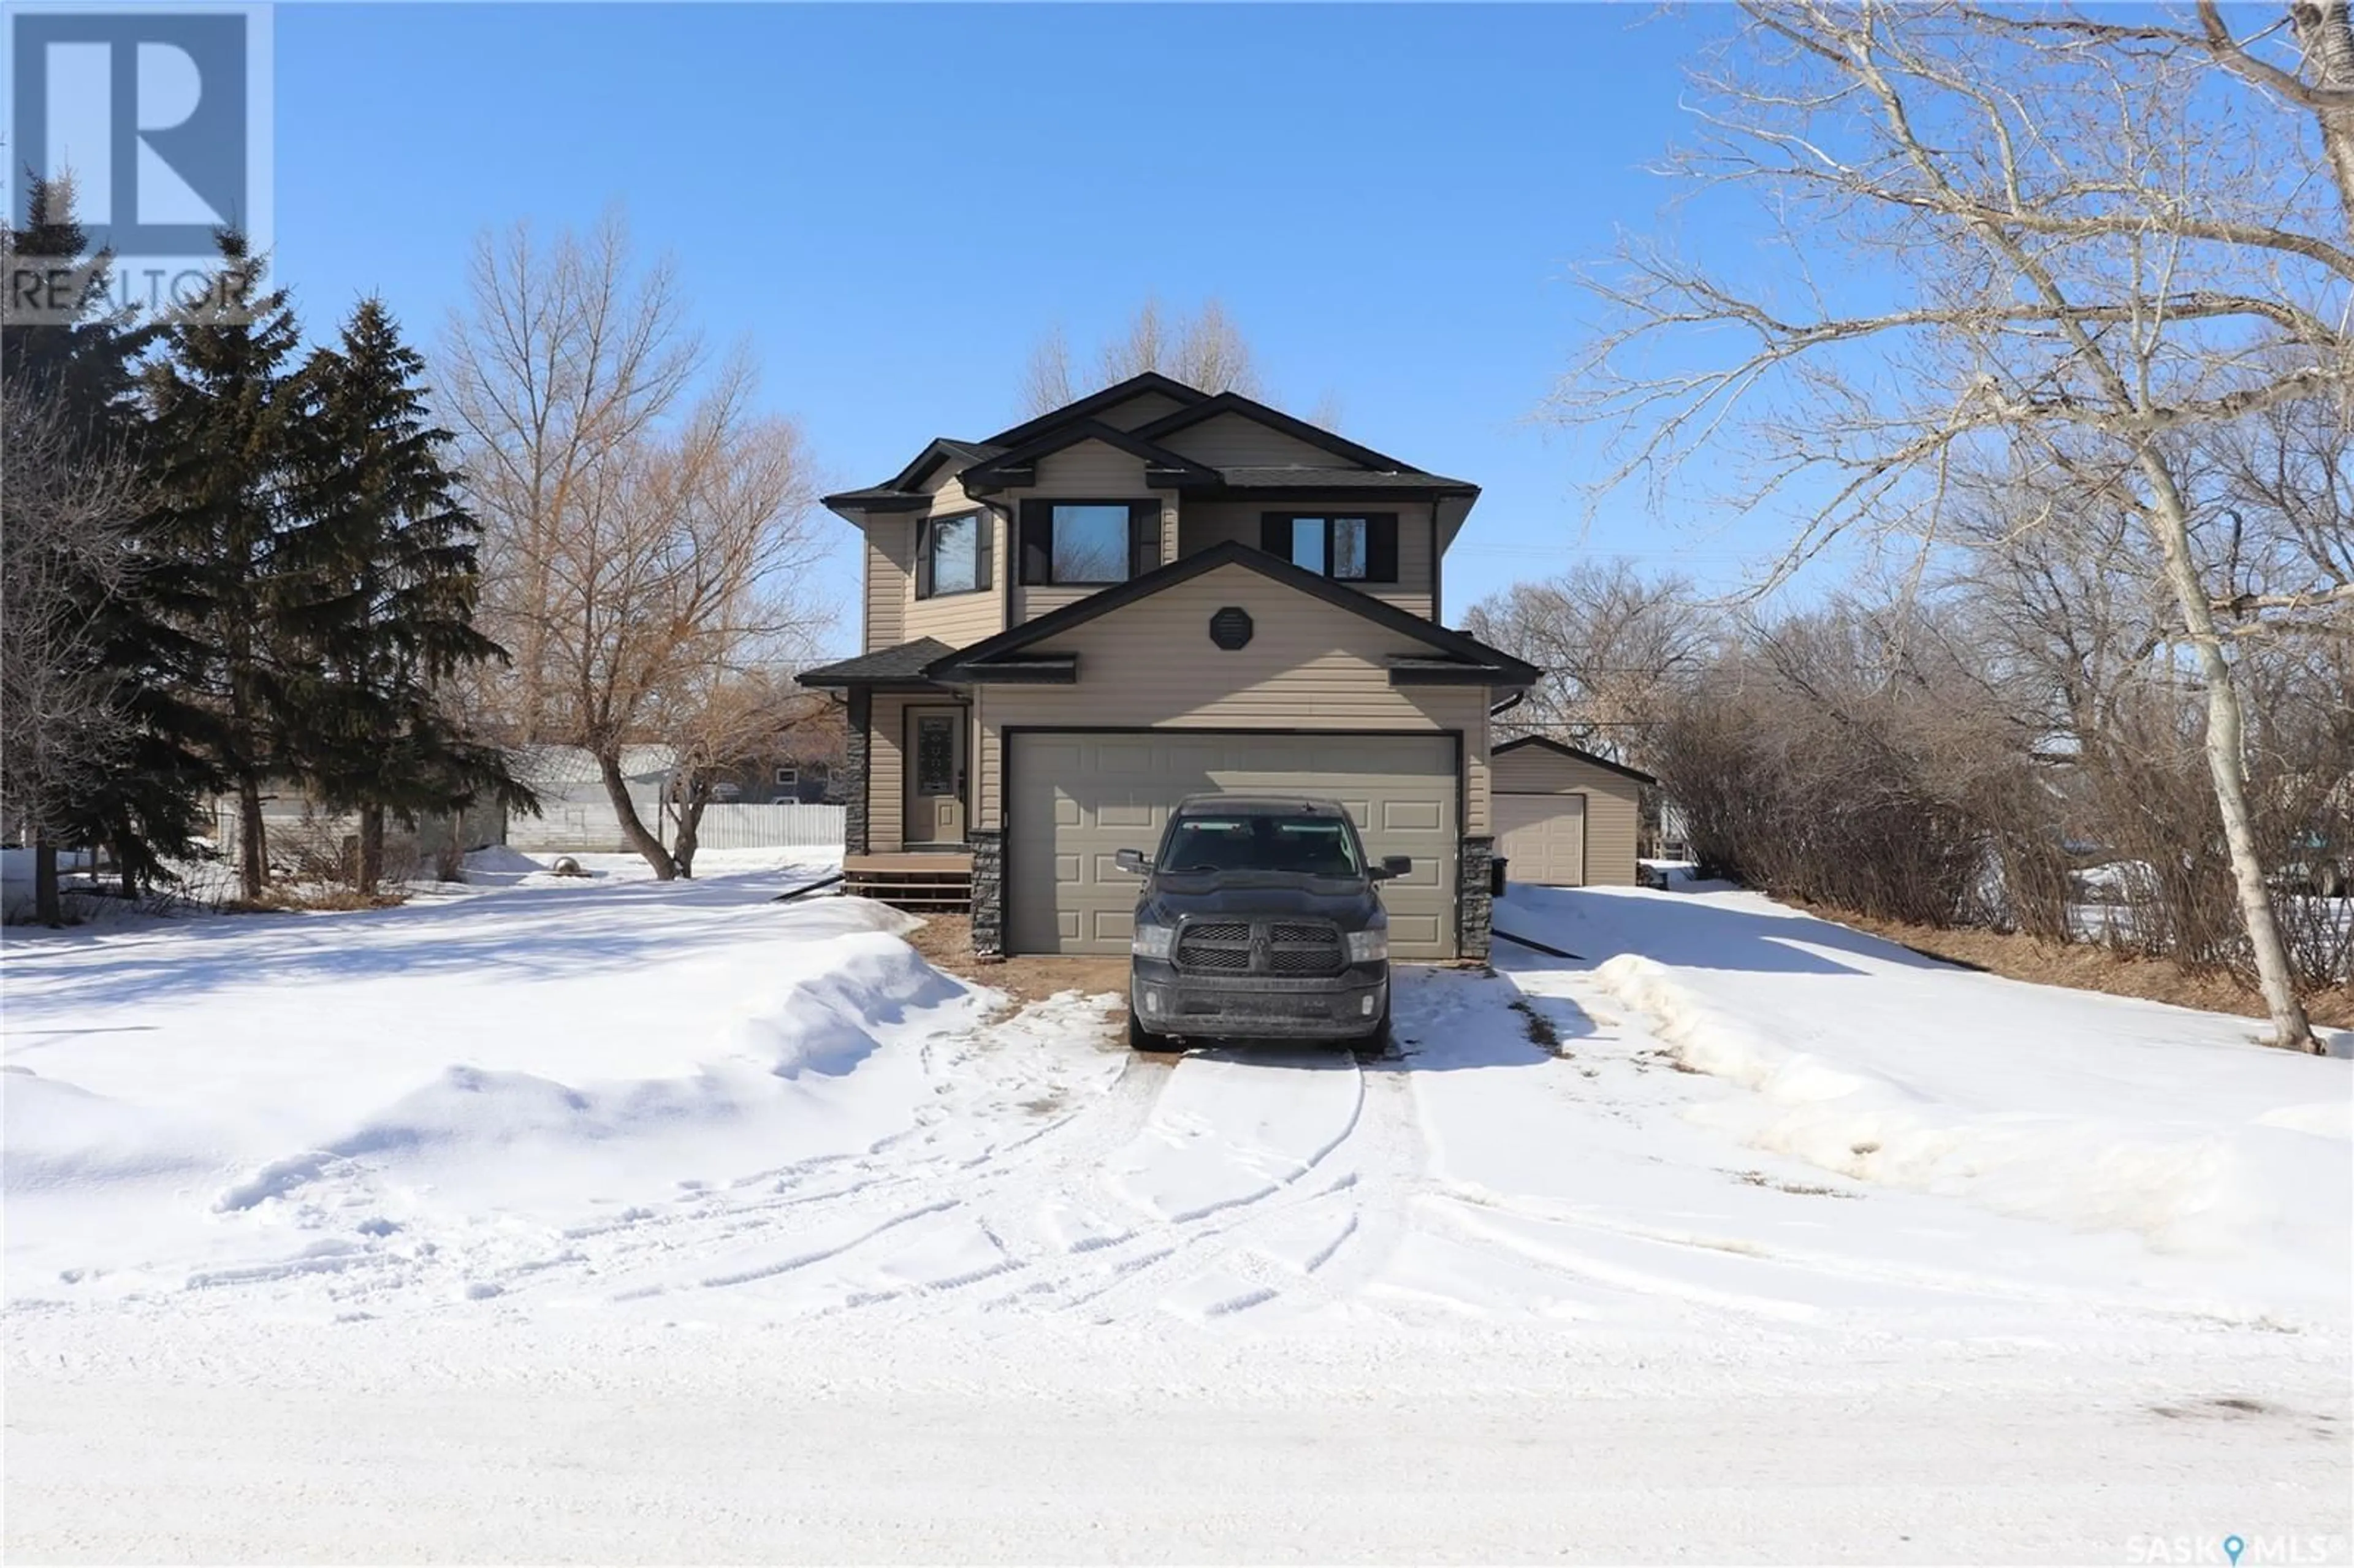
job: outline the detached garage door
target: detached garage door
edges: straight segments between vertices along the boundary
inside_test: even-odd
[[[1511,880],[1543,885],[1578,886],[1585,883],[1585,796],[1496,793],[1490,800],[1498,837],[1498,853],[1508,860],[1506,874]]]
[[[1189,793],[1293,793],[1338,799],[1352,811],[1373,857],[1405,854],[1415,862],[1410,875],[1381,885],[1396,957],[1443,959],[1455,952],[1454,894],[1458,819],[1456,746],[1452,737],[1426,736],[1267,736],[1244,733],[1162,731],[1129,734],[1031,733],[1012,736],[1006,756],[1008,946],[1015,953],[1125,953],[1139,880],[1117,869],[1113,857],[1122,847],[1154,853],[1170,809]]]

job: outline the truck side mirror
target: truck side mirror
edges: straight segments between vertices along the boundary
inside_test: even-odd
[[[1152,861],[1140,851],[1133,849],[1119,849],[1115,855],[1115,863],[1120,869],[1134,874],[1142,875],[1149,874],[1152,868]]]
[[[1405,875],[1412,870],[1412,859],[1399,854],[1384,857],[1381,865],[1382,879],[1393,879]]]

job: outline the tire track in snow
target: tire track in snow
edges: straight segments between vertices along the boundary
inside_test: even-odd
[[[1363,1068],[1346,1053],[1264,1049],[1184,1057],[1144,1134],[1118,1160],[1108,1185],[1147,1217],[1133,1242],[1087,1279],[1075,1279],[1069,1305],[1100,1321],[1164,1309],[1204,1319],[1327,1296],[1310,1282],[1362,1229],[1367,1149],[1394,1136],[1391,1117],[1368,1113],[1369,1087]]]
[[[504,1215],[441,1224],[435,1245],[410,1248],[396,1226],[376,1236],[346,1265],[355,1279],[326,1293],[338,1306],[439,1305],[485,1282],[606,1301],[715,1287],[707,1278],[740,1275],[739,1286],[790,1271],[752,1262],[755,1252],[773,1262],[807,1266],[858,1249],[859,1241],[824,1247],[823,1240],[863,1226],[870,1236],[957,1205],[1073,1140],[1098,1153],[1132,1137],[1161,1075],[1110,1054],[1070,1050],[1072,1025],[1109,1033],[1099,1010],[1082,1000],[1061,999],[917,1043],[933,1093],[916,1123],[856,1155],[825,1154],[693,1185],[663,1201],[633,1202],[609,1218],[521,1228]],[[312,1194],[329,1206],[381,1208],[399,1194],[351,1165]],[[211,1287],[291,1283],[321,1266],[307,1255],[204,1280]]]
[[[850,1162],[849,1173],[834,1161],[822,1173],[854,1178],[815,1193],[799,1192],[790,1167],[775,1173],[777,1194],[698,1216],[726,1224],[738,1253],[788,1253],[779,1266],[746,1267],[721,1280],[683,1278],[651,1260],[672,1278],[663,1289],[689,1291],[759,1282],[821,1263],[854,1258],[862,1267],[879,1241],[910,1255],[938,1245],[943,1233],[956,1229],[987,1237],[992,1247],[1002,1248],[1008,1212],[1021,1213],[1032,1192],[1066,1169],[1097,1169],[1105,1153],[1127,1141],[1147,1117],[1167,1073],[1128,1057],[1085,1084],[1057,1083],[1055,1094],[1093,1090],[1076,1108],[1029,1128],[1005,1116],[1008,1106],[1039,1103],[1040,1082],[1031,1075],[991,1076],[992,1031],[1023,1026],[1027,1013],[926,1044],[927,1061],[940,1076],[941,1101],[929,1123]],[[951,1289],[1020,1269],[1029,1260],[1009,1249],[1003,1265],[942,1276],[935,1287]],[[867,1306],[923,1294],[927,1283],[910,1279],[887,1289],[863,1289],[845,1296],[841,1305]],[[657,1238],[634,1238],[665,1255],[708,1250],[673,1223]],[[864,1225],[864,1233],[842,1245],[790,1255],[803,1238]]]
[[[1158,1218],[1182,1224],[1262,1200],[1298,1181],[1350,1137],[1363,1105],[1363,1080],[1352,1058],[1338,1052],[1269,1052],[1190,1055],[1182,1059],[1142,1137],[1112,1161],[1113,1186],[1131,1203]]]

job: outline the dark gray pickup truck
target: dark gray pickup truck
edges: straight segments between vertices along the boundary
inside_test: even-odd
[[[1153,857],[1133,848],[1119,852],[1118,864],[1142,876],[1131,946],[1129,1041],[1136,1049],[1165,1049],[1172,1036],[1381,1044],[1390,1020],[1387,917],[1375,885],[1412,869],[1406,856],[1371,864],[1347,810],[1334,800],[1295,797],[1188,796],[1172,813]]]

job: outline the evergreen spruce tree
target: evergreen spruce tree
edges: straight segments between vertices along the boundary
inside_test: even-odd
[[[136,430],[139,361],[153,345],[160,329],[138,322],[134,312],[111,302],[111,253],[90,253],[87,234],[76,217],[70,181],[36,179],[29,185],[27,224],[5,229],[7,291],[0,318],[0,371],[14,388],[68,409],[69,433],[95,447],[126,441]]]
[[[304,521],[289,504],[289,484],[301,436],[302,388],[293,359],[300,332],[284,291],[264,289],[265,265],[233,231],[221,235],[222,273],[203,300],[175,312],[164,333],[165,355],[147,374],[155,503],[148,533],[157,558],[148,576],[151,596],[169,615],[183,639],[181,673],[209,712],[208,760],[238,798],[239,878],[246,899],[261,898],[269,879],[261,806],[265,781],[289,766],[290,724],[299,724],[284,622],[303,592]]]
[[[354,311],[335,348],[317,351],[303,372],[305,408],[291,505],[302,525],[288,538],[279,622],[291,645],[300,649],[287,693],[304,722],[289,733],[292,759],[324,803],[360,815],[357,887],[372,894],[381,874],[387,815],[414,823],[422,813],[456,810],[486,795],[517,807],[529,803],[497,749],[472,739],[439,698],[444,684],[465,666],[505,658],[504,651],[474,628],[479,524],[464,508],[443,455],[454,438],[428,421],[421,355],[401,341],[396,323],[379,300],[366,300]]]
[[[41,918],[58,917],[54,851],[58,842],[110,847],[128,895],[160,877],[165,858],[189,853],[201,820],[202,797],[214,782],[196,741],[206,716],[188,702],[173,669],[182,646],[149,596],[147,541],[134,539],[121,567],[75,591],[87,600],[92,654],[111,704],[108,767],[29,812],[43,824],[38,859]],[[111,254],[90,251],[68,181],[34,181],[24,227],[1,229],[0,374],[11,394],[53,416],[73,461],[143,469],[149,455],[139,394],[141,366],[163,330],[111,302]]]

